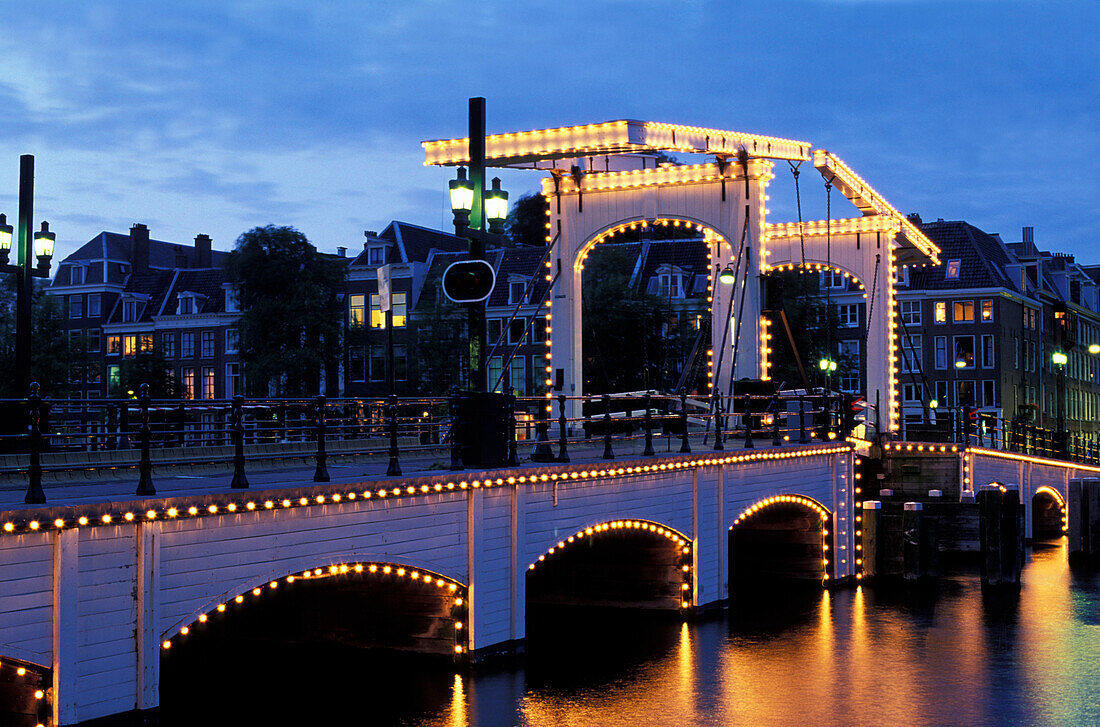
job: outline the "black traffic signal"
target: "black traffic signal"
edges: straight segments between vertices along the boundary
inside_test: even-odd
[[[467,260],[455,262],[448,266],[444,272],[442,280],[443,292],[448,299],[457,303],[471,303],[483,301],[488,298],[492,291],[495,283],[495,272],[493,268],[488,262],[480,260]]]
[[[857,424],[857,416],[864,410],[866,403],[865,397],[860,396],[858,397],[851,394],[845,394],[843,400],[841,408],[841,437],[846,438],[851,435]]]
[[[969,444],[969,437],[975,432],[977,421],[977,416],[978,412],[977,407],[967,406],[963,406],[963,425],[965,441]]]

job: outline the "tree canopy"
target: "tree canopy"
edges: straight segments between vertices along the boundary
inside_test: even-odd
[[[30,380],[40,384],[42,395],[48,397],[66,397],[71,389],[70,380],[84,381],[92,367],[88,354],[88,342],[83,336],[71,338],[64,329],[64,298],[45,295],[44,286],[36,286],[33,291]],[[16,296],[15,284],[16,276],[3,276],[4,280],[0,285],[0,368],[10,372],[15,370]],[[27,396],[28,391],[15,391],[15,376],[0,377],[0,398],[21,398]]]
[[[345,261],[319,253],[304,234],[293,228],[268,225],[250,230],[239,237],[228,261],[228,274],[236,289],[241,312],[241,351],[248,390],[253,395],[304,396],[318,394],[322,379],[332,382],[340,360],[343,308],[340,295],[347,272]]]
[[[548,202],[540,193],[531,193],[522,196],[514,203],[505,221],[505,233],[514,245],[545,246],[547,233],[546,227]]]

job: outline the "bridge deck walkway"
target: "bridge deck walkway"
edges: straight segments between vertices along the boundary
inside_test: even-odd
[[[106,502],[150,500],[241,492],[231,489],[232,461],[198,466],[154,466],[153,477],[156,495],[142,499],[135,495],[138,478],[137,468],[113,468],[84,472],[74,471],[70,480],[60,473],[43,484],[47,500],[46,505],[27,505],[23,502],[26,489],[26,477],[10,478],[0,483],[0,512]],[[327,467],[331,480],[327,483],[314,483],[315,462],[310,458],[249,462],[244,469],[252,491],[261,491],[382,482],[449,473],[449,452],[446,448],[414,450],[399,457],[401,477],[386,476],[389,460],[386,452],[355,455],[330,456]],[[567,452],[571,463],[604,463],[602,439],[570,439]],[[614,453],[617,460],[643,458],[644,440],[639,438],[614,440]],[[654,438],[656,457],[679,454],[679,437]],[[535,443],[522,442],[519,451],[520,469],[546,466],[530,459]],[[690,438],[692,452],[713,454],[713,436],[704,441],[701,433]],[[749,451],[743,449],[743,440],[734,438],[726,441],[726,453]],[[773,449],[770,442],[757,440],[756,450]],[[558,450],[555,440],[549,444],[555,455]]]

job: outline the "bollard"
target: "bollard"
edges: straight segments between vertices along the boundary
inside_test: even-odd
[[[799,444],[806,444],[810,442],[805,425],[805,397],[801,393],[798,398],[799,400],[799,423],[800,433]]]
[[[917,580],[923,578],[926,574],[927,569],[926,556],[923,546],[925,539],[924,531],[925,527],[922,502],[906,502],[903,506],[902,522],[903,574],[905,580]]]
[[[138,486],[136,492],[136,496],[151,496],[156,494],[151,477],[152,468],[150,447],[151,443],[151,432],[149,422],[149,409],[150,403],[149,386],[146,382],[140,385],[139,407],[140,417],[140,428],[139,432],[141,455],[139,469],[140,474]]]
[[[745,394],[743,413],[743,423],[745,427],[745,439],[744,448],[750,449],[754,448],[754,444],[752,436],[752,428],[751,397]]]
[[[313,479],[314,482],[329,482],[330,478],[327,468],[327,457],[325,436],[326,432],[325,410],[326,398],[322,394],[315,397],[316,414],[315,423],[315,430],[317,442],[316,463],[316,468]]]
[[[645,441],[645,446],[643,452],[643,456],[655,456],[652,437],[652,420],[650,408],[651,402],[651,397],[648,389],[643,397],[644,413],[643,421]]]
[[[398,458],[398,433],[397,410],[397,399],[396,395],[390,395],[388,406],[389,424],[389,464],[386,472],[387,476],[399,476],[402,474]]]
[[[720,396],[716,395],[714,401],[714,417],[715,433],[714,450],[719,451],[724,450],[722,425],[723,421],[722,405]]]
[[[680,453],[691,453],[688,435],[688,420],[686,407],[687,405],[687,395],[685,390],[681,388],[680,395],[680,421],[682,428]]]
[[[29,478],[28,487],[25,497],[25,504],[44,504],[46,499],[42,484],[41,450],[42,440],[40,427],[41,407],[40,386],[36,381],[30,385],[30,391],[27,402],[29,421],[29,450],[30,460],[28,474]]]
[[[557,459],[560,462],[569,463],[570,459],[567,452],[567,420],[565,411],[566,403],[566,395],[560,393],[558,397],[559,409],[559,453]]]
[[[510,431],[508,437],[508,444],[509,450],[507,464],[510,466],[518,466],[519,462],[518,453],[518,446],[516,430],[517,428],[517,421],[515,417],[516,400],[515,389],[512,389],[509,400],[509,423]]]
[[[449,469],[452,471],[462,470],[461,454],[460,445],[458,434],[458,405],[457,388],[451,390],[449,401],[450,431],[450,438],[451,442],[450,451],[450,462]]]
[[[780,403],[778,393],[773,396],[772,404],[773,418],[772,422],[773,426],[773,433],[772,446],[777,447],[781,446],[780,428],[779,424],[780,420]]]
[[[243,404],[243,395],[235,395],[232,401],[232,436],[235,450],[234,457],[234,472],[230,488],[237,489],[247,489],[249,485],[245,472],[244,445]]]
[[[609,394],[604,394],[602,398],[604,409],[603,426],[604,424],[604,450],[602,458],[607,460],[614,459],[614,455],[612,450],[611,435],[610,398]]]
[[[861,564],[858,560],[857,565],[862,565],[864,579],[873,578],[882,572],[879,562],[880,551],[878,541],[878,536],[881,514],[881,502],[873,500],[863,502],[862,510],[861,547]]]

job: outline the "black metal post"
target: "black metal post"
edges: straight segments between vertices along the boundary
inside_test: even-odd
[[[744,447],[751,449],[755,447],[752,434],[753,427],[751,405],[751,396],[746,394],[744,399],[743,420],[745,428],[745,440]]]
[[[391,394],[388,407],[389,419],[389,464],[387,470],[387,476],[400,476],[402,473],[398,459],[398,442],[397,397]]]
[[[325,414],[326,398],[323,394],[315,397],[315,405],[316,409],[315,418],[317,444],[316,463],[316,468],[313,481],[318,482],[329,482],[330,478],[327,468],[326,433],[326,423]]]
[[[645,429],[645,444],[643,456],[655,456],[655,452],[653,447],[652,432],[651,401],[651,396],[648,389],[643,398],[644,412],[643,421],[643,425]]]
[[[234,472],[230,488],[237,489],[247,489],[249,485],[245,472],[244,441],[243,406],[244,399],[242,395],[235,395],[232,401],[232,422],[231,427],[234,446]]]
[[[516,436],[517,421],[515,415],[516,402],[515,389],[511,389],[511,393],[509,399],[509,417],[508,424],[509,428],[508,441],[509,452],[508,453],[508,466],[519,466],[517,434]]]
[[[591,396],[586,394],[582,404],[582,415],[584,419],[584,423],[583,427],[584,431],[584,437],[587,441],[591,439],[592,420],[591,411],[591,404],[592,400]]]
[[[566,405],[566,394],[559,394],[558,398],[559,408],[559,446],[558,461],[568,463],[570,459],[567,452],[567,420],[565,411]]]
[[[117,447],[117,442],[116,438],[118,423],[118,409],[117,405],[107,405],[107,417],[106,426],[107,432],[105,449],[114,451]]]
[[[453,471],[463,470],[463,465],[461,459],[461,454],[459,438],[458,415],[459,406],[457,389],[452,389],[449,401],[450,431],[450,462],[449,469]]]
[[[124,400],[120,407],[118,442],[117,448],[121,450],[125,450],[130,448],[129,431],[129,404],[128,400]]]
[[[614,454],[612,450],[611,435],[610,397],[605,393],[602,398],[604,409],[603,426],[604,424],[604,451],[602,457],[604,459],[614,459]]]
[[[536,443],[531,455],[531,462],[554,462],[555,458],[549,442],[549,420],[551,415],[549,399],[546,405],[540,403],[536,410]]]
[[[773,435],[772,446],[776,447],[781,446],[782,443],[780,435],[780,402],[778,392],[773,397],[772,407],[773,411]]]
[[[829,433],[832,431],[832,399],[830,394],[826,393],[823,398],[824,428],[822,434],[822,441],[827,441]]]
[[[32,320],[33,272],[33,259],[34,255],[32,233],[34,174],[34,155],[21,155],[20,162],[17,239],[18,243],[16,263],[18,267],[17,277],[16,328],[16,391],[26,391],[30,381]]]
[[[723,435],[723,412],[721,398],[719,394],[714,397],[714,411],[715,439],[713,449],[716,451],[724,450]]]
[[[687,400],[687,395],[685,390],[681,389],[680,394],[680,421],[682,428],[680,453],[691,453],[688,434],[688,420],[686,408]]]
[[[485,99],[481,97],[469,98],[469,179],[473,187],[473,200],[469,217],[469,230],[477,232],[483,231],[484,226],[485,152]],[[486,372],[487,361],[485,301],[467,304],[469,347],[469,383],[471,390],[478,392],[487,391]],[[484,244],[478,234],[469,235],[468,254],[471,260],[484,260]]]
[[[151,478],[152,468],[150,446],[151,448],[151,432],[149,422],[149,409],[150,403],[149,386],[146,382],[140,385],[139,405],[140,425],[139,435],[140,439],[141,456],[139,468],[140,473],[138,487],[136,491],[136,496],[154,496],[156,492]]]
[[[799,444],[808,444],[810,441],[805,424],[805,397],[801,393],[799,396],[799,423],[800,433]]]
[[[30,390],[27,403],[30,427],[29,432],[29,448],[30,460],[28,473],[29,477],[28,488],[25,497],[25,504],[45,504],[46,499],[42,484],[41,449],[42,441],[40,425],[41,408],[40,385],[36,382],[30,384]]]

